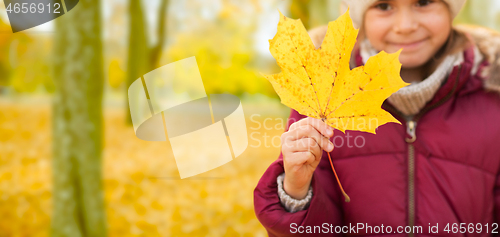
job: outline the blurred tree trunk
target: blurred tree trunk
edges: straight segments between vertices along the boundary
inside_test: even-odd
[[[131,118],[128,100],[128,89],[131,84],[147,72],[148,58],[148,44],[146,27],[141,0],[130,0],[129,5],[129,39],[128,60],[126,78],[126,106],[127,104],[126,113],[126,121],[131,125]]]
[[[302,22],[305,28],[309,30],[310,28],[310,4],[311,0],[291,0],[289,9],[290,13],[290,18],[295,19],[301,19]],[[317,1],[319,0],[314,0]]]
[[[168,10],[169,0],[162,0],[160,6],[157,22],[157,27],[158,39],[157,44],[153,46],[149,49],[150,55],[150,62],[149,60],[150,66],[149,71],[156,69],[159,65],[159,61],[161,57],[163,49],[164,44],[163,43],[165,40],[167,36],[166,31],[166,20],[168,16]]]
[[[310,2],[310,10],[309,27],[313,28],[316,27],[326,24],[330,21],[336,20],[334,19],[330,19],[329,8],[329,0],[315,0]]]
[[[339,16],[338,12],[340,11],[340,1],[336,0],[291,0],[289,9],[290,13],[290,17],[294,19],[300,19],[307,30],[309,30],[315,27],[327,24],[330,21],[336,20],[331,16]]]
[[[51,236],[70,236],[74,237],[87,236],[95,237],[106,236],[107,230],[104,206],[101,163],[102,163],[103,126],[102,109],[103,81],[104,83],[102,50],[100,0],[80,0],[78,5],[72,10],[56,20],[54,67],[55,94],[53,109],[53,178],[54,182],[53,191],[53,213],[51,231]]]
[[[144,16],[143,8],[140,0],[130,0],[129,5],[129,27],[130,25],[129,38],[128,61],[126,80],[126,88],[127,92],[130,85],[144,74],[157,68],[161,57],[161,53],[163,49],[163,43],[166,37],[166,23],[169,0],[162,0],[160,4],[157,26],[158,39],[156,45],[150,46],[147,31],[147,25]],[[130,109],[128,105],[128,93],[126,93],[126,102],[127,106],[126,111],[126,120],[128,124],[131,124],[131,120]]]

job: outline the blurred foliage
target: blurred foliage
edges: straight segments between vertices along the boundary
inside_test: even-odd
[[[48,115],[49,107],[46,105],[42,107],[35,105],[28,106],[15,103],[7,104],[0,100],[0,210],[0,236],[4,237],[11,236],[48,236],[50,224],[50,214],[52,209],[51,196],[52,185],[51,178],[51,144],[50,119]]]
[[[290,7],[290,16],[288,17],[295,19],[299,19],[303,22],[302,23],[306,29],[310,29],[309,19],[310,19],[310,5],[311,0],[291,0]]]
[[[500,1],[496,0],[468,0],[465,6],[456,18],[455,18],[454,22],[460,24],[462,23],[479,25],[500,31]]]
[[[17,48],[11,53],[16,54],[12,69],[11,84],[13,89],[18,92],[34,92],[38,90],[45,90],[49,92],[53,92],[55,88],[51,76],[50,66],[45,60],[50,57],[51,42],[47,38],[35,39],[28,37],[24,37],[21,39],[16,39],[19,41],[15,44]]]
[[[262,26],[255,22],[249,24],[249,12],[254,15],[259,13],[262,9],[263,0],[253,0],[248,2],[228,0],[220,0],[222,6],[215,19],[207,19],[200,15],[185,22],[175,22],[169,23],[167,29],[169,33],[179,28],[187,29],[178,34],[169,34],[168,44],[161,51],[169,57],[162,61],[161,65],[191,56],[196,55],[208,92],[213,93],[227,92],[239,95],[245,92],[252,94],[260,92],[276,98],[269,83],[261,77],[260,72],[274,68],[272,61],[266,66],[260,62],[268,59],[257,53],[255,49],[254,33]],[[50,75],[49,65],[52,42],[51,34],[32,34],[20,32],[15,34],[2,33],[0,37],[0,73],[0,86],[10,86],[14,91],[31,93],[42,91],[54,92],[54,87]],[[114,24],[105,26],[105,34],[104,43],[107,51],[105,68],[112,71],[107,71],[109,88],[122,91],[125,84],[121,72],[127,72],[126,49],[127,31],[123,26],[126,22],[128,14],[127,1],[117,0],[110,0],[105,4],[110,4],[113,8],[106,24]],[[283,12],[293,18],[300,18],[310,28],[324,24],[335,19],[339,14],[339,6],[340,0],[287,0],[287,8]],[[496,0],[468,0],[466,6],[456,19],[455,23],[468,23],[477,24],[500,30],[500,2]],[[190,11],[202,5],[199,1],[193,1],[185,5],[186,11]],[[10,26],[0,18],[0,32],[10,32]],[[169,11],[169,19],[183,12]]]
[[[110,87],[115,89],[120,88],[125,79],[125,72],[120,65],[120,63],[119,59],[115,58],[113,58],[110,63],[109,65],[108,72],[108,82],[110,86]]]
[[[229,163],[206,173],[188,179],[180,180],[169,142],[149,142],[138,139],[131,128],[125,124],[123,109],[108,108],[104,115],[105,128],[103,161],[106,210],[109,236],[121,237],[134,236],[268,236],[256,218],[253,208],[253,191],[260,177],[279,154],[279,140],[284,124],[282,119],[274,117],[257,117],[247,123],[250,131],[249,146],[243,154]],[[52,211],[52,158],[51,110],[49,104],[39,99],[34,99],[21,103],[0,99],[0,146],[0,236],[48,236]],[[258,127],[254,121],[265,122],[265,126]]]
[[[253,209],[253,190],[262,174],[279,153],[279,148],[249,148],[242,156],[227,164],[207,173],[202,177],[222,177],[211,179],[176,180],[178,174],[168,142],[148,142],[137,139],[130,127],[125,124],[123,109],[111,109],[105,111],[104,171],[104,180],[106,211],[110,236],[198,236],[204,234],[211,236],[266,236],[265,231],[256,218]],[[239,1],[221,0],[223,7],[217,10],[215,18],[206,18],[202,10],[190,15],[196,5],[205,0],[189,1],[182,10],[170,11],[169,14],[193,16],[168,24],[178,29],[168,29],[170,34],[163,51],[164,57],[161,65],[195,55],[208,93],[230,93],[238,95],[245,93],[261,93],[277,98],[272,86],[258,73],[276,66],[267,57],[255,51],[255,32],[269,22],[259,23],[249,16],[258,14],[265,0]],[[6,102],[0,97],[0,236],[48,236],[52,209],[52,166],[51,109],[48,104],[38,105],[36,96],[26,104]],[[51,34],[22,32],[8,35],[11,27],[0,19],[0,87],[9,86],[13,92],[25,93],[54,92],[54,86],[50,76],[50,56],[53,44]],[[105,26],[103,41],[105,49],[108,88],[123,93],[127,74],[127,34],[128,0],[106,0],[107,8],[103,12],[111,12],[111,18],[103,19]],[[468,23],[477,24],[500,30],[500,0],[469,0],[466,7],[456,19],[456,23]],[[338,17],[338,0],[309,0],[307,14],[310,28],[326,23]],[[264,144],[264,133],[273,137],[280,137],[282,129],[265,130],[261,128],[258,135],[252,137]],[[293,9],[295,0],[289,0],[283,12]],[[269,108],[267,97],[262,103],[262,108]],[[251,145],[255,141],[249,136]]]
[[[311,29],[319,26],[328,24],[328,22],[336,19],[340,14],[340,4],[341,0],[290,0],[289,11],[289,17],[295,19],[299,19],[299,17],[307,30]]]
[[[149,28],[144,16],[143,3],[141,0],[129,0],[129,23],[128,52],[127,65],[125,95],[126,93],[126,101],[128,101],[128,88],[132,83],[145,74],[159,67],[159,60],[162,53],[166,35],[165,23],[168,17],[169,0],[162,0],[158,10],[157,25],[157,32],[158,37],[156,43],[152,45],[147,29]],[[130,109],[127,102],[127,105],[125,109],[127,114],[126,118],[127,124],[132,124]]]
[[[22,32],[14,34],[6,33],[11,31],[10,26],[2,21],[0,17],[0,51],[3,52],[0,56],[0,86],[11,86],[14,91],[31,93],[40,90],[45,90],[50,92],[54,92],[54,86],[50,74],[50,65],[48,65],[47,60],[50,56],[51,41],[49,37],[40,36],[35,38]]]
[[[4,22],[3,22],[1,18],[0,19],[0,52],[4,52],[3,53],[0,57],[0,75],[2,75],[0,78],[0,86],[6,86],[10,84],[9,81],[10,76],[11,72],[11,66],[9,61],[8,60],[8,55],[10,44],[12,41],[12,35],[3,33],[1,32],[6,32],[11,31],[10,26]]]
[[[257,64],[258,56],[254,48],[253,34],[257,26],[255,22],[247,22],[241,20],[242,10],[237,6],[226,1],[214,21],[205,22],[189,32],[179,34],[175,37],[174,42],[169,48],[167,55],[171,61],[176,61],[195,55],[205,87],[208,94],[221,93],[228,93],[240,95],[246,92],[251,94],[260,93],[275,97],[275,94],[270,83],[261,76],[258,69],[255,65]]]

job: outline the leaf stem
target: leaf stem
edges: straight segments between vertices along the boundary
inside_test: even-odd
[[[331,167],[336,178],[342,192],[345,198],[346,203],[347,202],[350,202],[350,198],[346,193],[343,188],[338,177],[333,165],[331,157],[329,152],[327,152],[328,156],[331,166]]]

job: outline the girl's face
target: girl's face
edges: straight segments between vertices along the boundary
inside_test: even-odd
[[[421,66],[437,53],[447,40],[450,33],[451,33],[452,21],[447,4],[441,0],[379,0],[365,12],[364,24],[365,34],[368,39],[375,49],[381,51],[383,50],[389,53],[393,53],[403,48],[399,58],[403,68],[415,68]]]

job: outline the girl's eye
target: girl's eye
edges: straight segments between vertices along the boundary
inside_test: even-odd
[[[432,3],[434,1],[428,0],[418,0],[416,5],[420,7],[426,6]]]
[[[377,8],[383,11],[387,11],[392,9],[391,5],[387,3],[381,3],[376,5],[375,4],[375,8]]]

